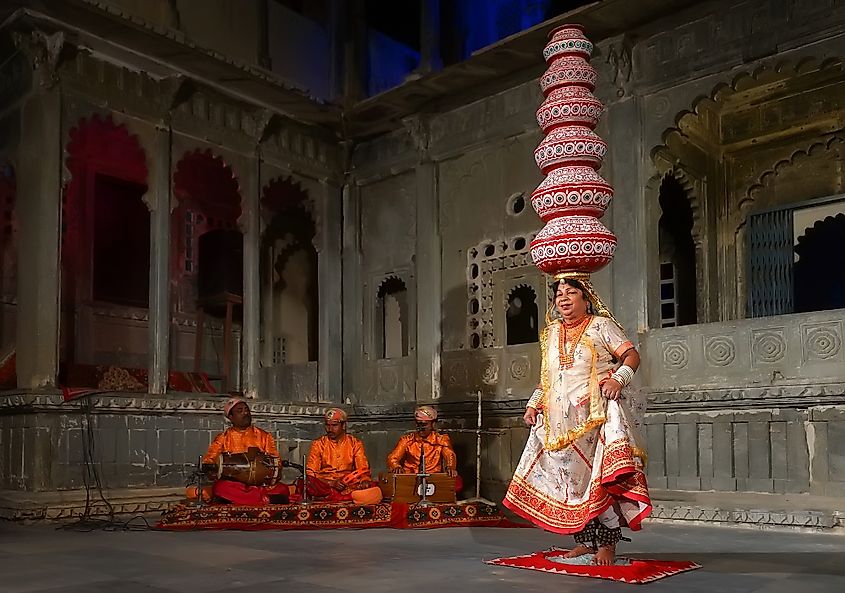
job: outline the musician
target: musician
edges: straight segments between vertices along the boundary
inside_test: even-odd
[[[462,488],[462,482],[456,470],[457,460],[449,436],[436,431],[437,411],[431,406],[426,405],[418,407],[415,411],[415,418],[417,429],[414,433],[403,435],[394,449],[387,457],[387,468],[394,473],[418,473],[422,468],[421,457],[424,453],[426,473],[445,473],[456,478],[456,492],[460,492]]]
[[[224,415],[232,425],[214,438],[203,458],[203,463],[217,463],[218,457],[223,453],[245,453],[250,448],[255,448],[272,457],[281,465],[281,459],[273,435],[262,429],[252,425],[251,413],[248,404],[241,398],[230,398],[224,406]],[[215,498],[238,505],[262,505],[270,503],[288,503],[289,487],[283,483],[271,487],[251,486],[230,480],[218,480],[214,483],[212,491]]]

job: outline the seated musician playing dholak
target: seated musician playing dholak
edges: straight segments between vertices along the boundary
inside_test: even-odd
[[[313,442],[308,455],[306,466],[308,477],[308,493],[310,497],[333,502],[355,500],[362,496],[369,502],[371,497],[364,495],[364,491],[373,488],[369,465],[362,441],[346,432],[348,417],[345,411],[338,408],[331,408],[325,412],[324,421],[326,434]],[[374,491],[379,495],[380,491],[376,487]]]
[[[218,457],[223,453],[245,453],[251,448],[256,448],[261,452],[273,457],[280,466],[281,460],[273,435],[262,429],[252,425],[251,412],[245,400],[238,398],[230,398],[224,406],[224,414],[232,425],[214,438],[202,460],[204,465],[218,463]],[[289,488],[284,484],[277,484],[273,486],[251,486],[232,480],[220,479],[213,483],[212,491],[215,498],[238,505],[259,505],[288,502]]]
[[[463,486],[461,477],[456,472],[457,460],[449,436],[436,431],[437,412],[433,407],[425,405],[419,407],[415,410],[416,432],[402,436],[394,449],[387,457],[387,465],[389,470],[394,473],[416,474],[422,469],[421,456],[424,451],[425,467],[426,473],[444,473],[451,477],[455,477],[455,492],[460,492]]]

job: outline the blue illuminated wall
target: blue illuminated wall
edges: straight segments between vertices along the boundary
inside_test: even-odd
[[[466,59],[474,52],[509,36],[534,26],[547,19],[552,4],[552,0],[454,0],[447,9],[452,13],[453,25],[458,28],[457,32],[463,39],[460,59]]]

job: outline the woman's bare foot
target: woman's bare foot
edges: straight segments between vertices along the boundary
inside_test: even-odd
[[[612,565],[615,561],[615,544],[610,546],[600,546],[595,556],[594,563],[595,565],[604,566]]]
[[[596,551],[590,547],[586,546],[582,544],[580,544],[565,554],[564,555],[565,558],[573,558],[587,554],[592,554]]]

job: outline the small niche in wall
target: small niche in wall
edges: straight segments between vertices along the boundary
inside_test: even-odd
[[[538,310],[536,293],[530,286],[522,285],[513,289],[508,297],[506,315],[506,327],[507,345],[514,345],[538,342]]]
[[[378,290],[375,335],[378,358],[383,359],[398,358],[408,356],[409,347],[408,320],[408,292],[405,283],[397,277],[390,277],[383,282]]]
[[[515,193],[508,200],[506,210],[507,214],[511,216],[517,216],[525,211],[526,201],[523,193]]]

